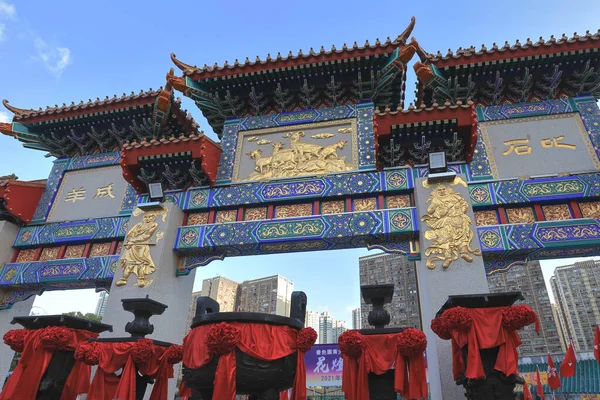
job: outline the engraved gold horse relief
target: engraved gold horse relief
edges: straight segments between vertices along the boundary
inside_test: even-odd
[[[442,267],[447,268],[460,257],[469,263],[473,261],[472,255],[481,256],[481,250],[471,248],[471,243],[474,238],[471,219],[467,215],[469,205],[465,199],[448,184],[437,184],[431,193],[426,203],[429,204],[426,214],[422,216],[421,221],[425,222],[429,229],[424,235],[426,239],[431,240],[431,245],[426,248],[425,254],[428,258],[426,264],[429,269],[435,269],[437,261],[442,261]],[[465,183],[458,176],[452,183],[452,185]],[[422,186],[429,187],[425,180]]]
[[[304,131],[287,132],[281,139],[289,139],[289,148],[286,148],[283,142],[264,142],[271,145],[273,149],[270,156],[264,155],[261,147],[245,154],[254,160],[255,166],[253,171],[245,180],[265,180],[274,178],[293,177],[312,174],[316,175],[353,170],[353,166],[346,162],[346,157],[338,155],[338,151],[343,149],[350,143],[344,139],[326,146],[308,142],[302,140],[306,135]],[[310,137],[318,140],[332,138],[336,134],[322,133],[313,135]]]
[[[138,278],[134,285],[142,288],[151,284],[154,280],[147,275],[153,274],[156,270],[156,266],[150,253],[150,246],[155,246],[163,237],[165,233],[161,231],[157,232],[158,224],[155,219],[161,215],[164,223],[166,220],[167,208],[161,205],[162,209],[157,210],[143,211],[138,208],[134,210],[133,215],[136,216],[143,214],[142,221],[133,226],[127,233],[125,237],[123,246],[124,250],[120,260],[121,266],[123,270],[123,276],[117,281],[116,286],[123,286],[127,284],[127,280],[132,273]],[[154,235],[155,241],[151,242]]]

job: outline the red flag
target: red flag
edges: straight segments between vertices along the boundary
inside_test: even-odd
[[[539,369],[536,365],[536,370],[537,390],[537,394],[540,398],[541,400],[545,400],[543,388],[540,375]]]
[[[560,373],[561,377],[570,377],[575,375],[576,365],[576,357],[572,342],[570,344],[568,350],[562,362],[560,369]]]
[[[550,354],[549,352],[548,354],[548,368],[547,372],[548,380],[548,384],[552,391],[556,390],[561,387],[561,381],[554,363]]]
[[[527,382],[524,382],[523,386],[524,396],[524,400],[533,400],[533,398],[529,389]]]
[[[598,324],[596,326],[594,341],[594,356],[595,358],[598,362],[600,365],[600,328]]]

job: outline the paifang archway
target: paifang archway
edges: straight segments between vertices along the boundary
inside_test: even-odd
[[[14,115],[12,123],[0,124],[0,131],[21,141],[25,147],[45,151],[57,158],[45,185],[5,176],[0,192],[3,202],[1,236],[7,246],[0,275],[1,309],[46,290],[89,288],[108,290],[119,265],[122,244],[135,204],[146,201],[147,183],[160,182],[167,190],[166,200],[184,212],[184,220],[170,244],[180,258],[172,275],[183,276],[212,261],[234,256],[363,247],[401,253],[417,261],[424,258],[419,238],[423,227],[414,197],[415,181],[426,174],[427,153],[445,151],[451,170],[465,177],[486,273],[493,274],[533,259],[598,255],[600,248],[600,112],[595,101],[599,96],[597,63],[600,34],[481,50],[469,49],[445,56],[428,54],[411,35],[415,20],[393,41],[273,58],[217,67],[196,68],[171,57],[181,76],[168,72],[164,89],[42,110],[21,109],[3,102]],[[193,99],[220,139],[220,144],[207,138],[175,98],[176,90]],[[404,106],[407,65],[416,54],[420,60],[413,65],[418,78],[417,105]]]

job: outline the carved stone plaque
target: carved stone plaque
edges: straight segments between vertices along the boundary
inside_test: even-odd
[[[257,130],[243,131],[239,133],[233,181],[267,180],[277,178],[285,178],[343,172],[357,169],[356,119],[340,120]]]

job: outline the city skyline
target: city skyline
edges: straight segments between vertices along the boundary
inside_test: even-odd
[[[227,259],[222,262],[213,262],[206,267],[198,268],[194,284],[194,292],[201,290],[203,280],[220,275],[239,282],[277,274],[285,276],[295,283],[295,289],[307,292],[309,310],[321,312],[327,311],[344,321],[352,321],[352,310],[360,307],[359,257],[380,254],[380,251],[369,251],[365,249],[352,249],[323,252],[297,253],[292,254],[286,265],[278,263],[277,259],[286,259],[285,255],[250,256]],[[41,313],[49,315],[72,311],[95,312],[99,294],[92,289],[77,290],[46,292],[36,298],[33,306],[37,309],[36,313]],[[550,285],[550,279],[557,267],[587,260],[598,260],[600,257],[545,260],[540,261],[546,286],[551,303],[555,304]],[[244,267],[244,260],[248,258],[258,258],[263,257],[267,260],[273,256],[274,263],[262,262],[261,267],[249,272]],[[311,271],[316,275],[320,272],[329,279],[340,284],[342,290],[333,292],[324,280],[315,280],[312,276]],[[341,301],[338,292],[345,294]],[[348,274],[347,268],[352,270]]]

